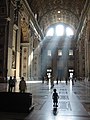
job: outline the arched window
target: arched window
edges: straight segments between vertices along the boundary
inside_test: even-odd
[[[54,25],[50,28],[47,30],[46,36],[64,36],[65,35],[67,37],[75,35],[74,34],[74,30],[72,29],[73,28],[68,25],[63,23],[62,24],[58,24]]]
[[[49,28],[49,29],[46,34],[46,36],[53,36],[54,32],[54,29],[53,28]]]
[[[67,27],[66,30],[66,34],[67,36],[71,36],[75,34],[74,33],[73,30],[69,27]]]
[[[64,26],[62,25],[57,25],[56,28],[56,35],[59,36],[63,36],[64,34]]]

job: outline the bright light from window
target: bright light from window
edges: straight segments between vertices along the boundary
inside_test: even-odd
[[[55,36],[53,35],[60,36],[64,36],[64,34],[68,37],[69,36],[73,36],[74,34],[74,32],[72,28],[66,25],[62,24],[58,24],[58,25],[52,27],[47,30],[46,36]],[[58,20],[61,20],[61,18],[58,18]]]
[[[69,55],[72,56],[73,54],[73,50],[69,50]]]
[[[59,36],[63,36],[64,32],[64,26],[62,25],[57,25],[56,28],[56,35]]]
[[[66,35],[69,36],[74,35],[73,30],[69,27],[67,27],[66,30]]]
[[[51,50],[46,51],[48,52],[47,55],[50,56],[51,56]]]
[[[51,28],[47,31],[46,36],[53,36],[54,32],[54,30],[55,29]]]
[[[58,50],[58,56],[62,56],[62,50]]]

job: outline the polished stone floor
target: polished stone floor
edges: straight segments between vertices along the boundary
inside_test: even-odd
[[[50,85],[47,85],[47,83],[43,83],[39,81],[33,82],[27,81],[27,91],[25,92],[29,92],[32,93],[33,97],[33,101],[34,109],[29,113],[14,113],[0,112],[0,120],[90,120],[90,82],[88,81],[76,81],[73,86],[72,83],[72,81],[69,81],[67,85],[66,85],[65,81],[59,82],[57,85],[55,82],[54,87],[55,88],[50,89]],[[56,114],[53,113],[53,108],[52,97],[53,89],[56,88],[59,95],[59,99],[58,106]],[[0,91],[6,91],[8,90],[8,86],[9,85],[0,83]],[[18,81],[16,87],[16,92],[19,92],[18,85]]]

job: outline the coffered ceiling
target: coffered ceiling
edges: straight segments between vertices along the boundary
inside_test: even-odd
[[[63,22],[70,25],[76,29],[78,26],[79,20],[82,13],[83,7],[84,9],[85,3],[89,0],[27,0],[33,12],[33,13],[37,15],[37,19],[39,24],[42,29],[43,30],[44,30],[51,25],[55,23]]]

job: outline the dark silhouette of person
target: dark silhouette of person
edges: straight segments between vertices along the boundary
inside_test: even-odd
[[[57,107],[59,106],[57,105],[58,103],[58,99],[59,97],[57,91],[56,93],[56,89],[52,90],[54,91],[52,97],[54,105],[52,106]]]
[[[66,86],[68,82],[67,78],[66,77]]]
[[[13,78],[13,82],[14,92],[16,87],[16,83],[17,81],[15,75]]]
[[[19,85],[19,89],[21,93],[24,93],[26,89],[26,83],[24,79],[24,77],[22,77],[20,82]]]
[[[11,92],[12,92],[14,86],[14,82],[12,78],[12,76],[10,76],[9,83],[9,87],[8,91]]]
[[[58,76],[56,80],[57,82],[58,85]]]
[[[74,85],[74,79],[72,77],[72,85]]]

